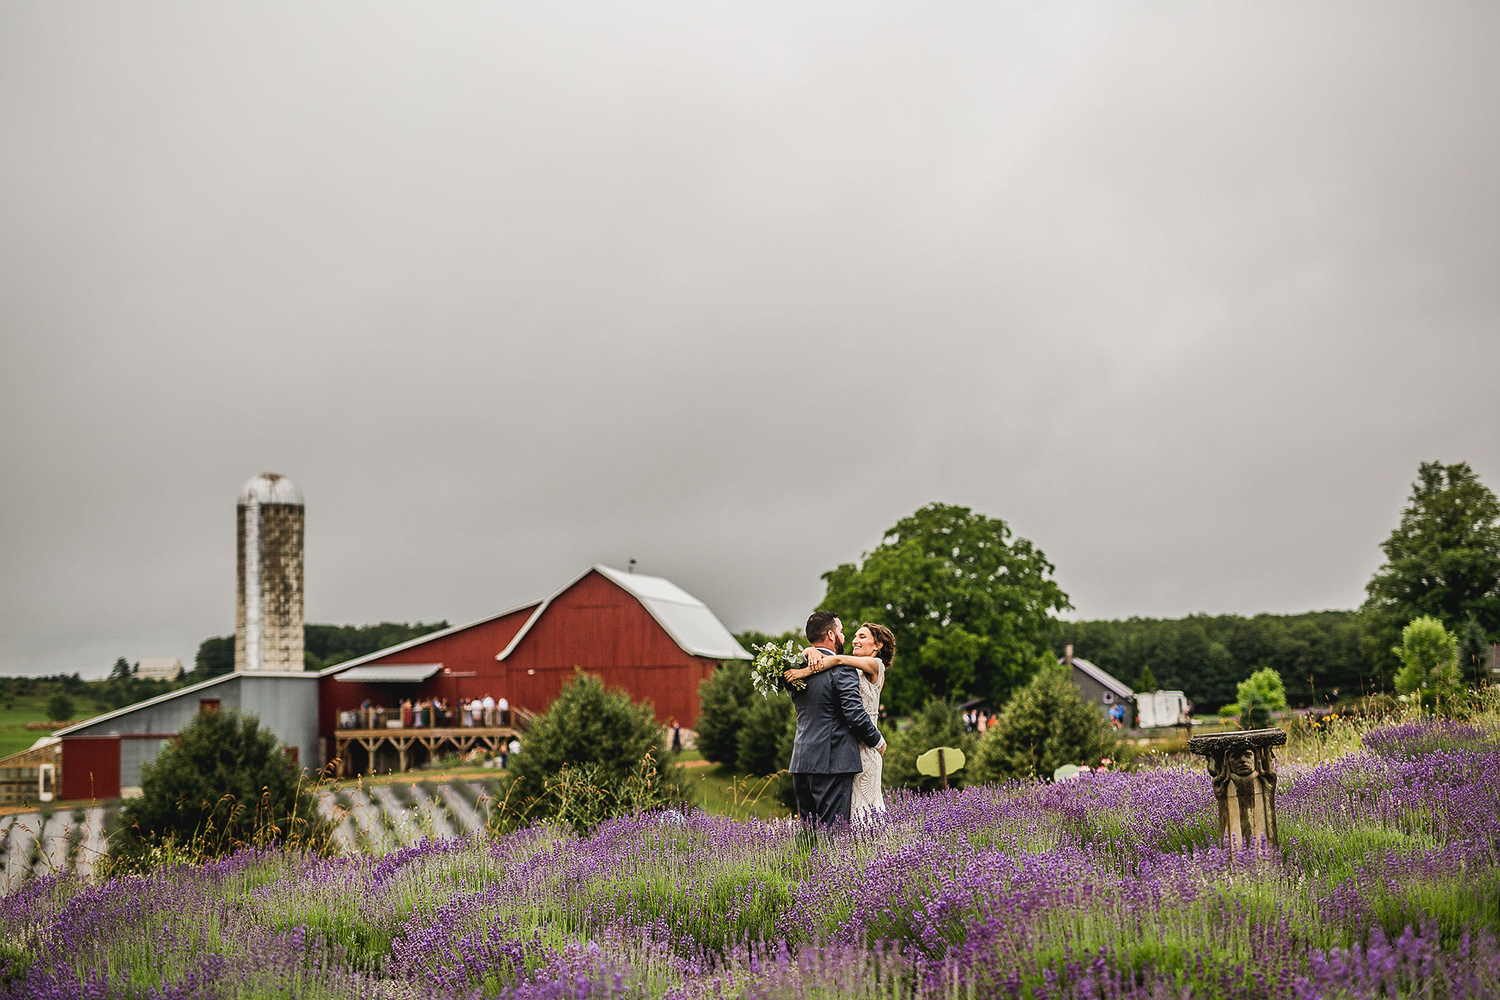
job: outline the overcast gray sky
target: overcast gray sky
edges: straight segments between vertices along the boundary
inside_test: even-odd
[[[117,656],[192,655],[202,637],[233,631],[235,493],[263,469],[290,475],[307,494],[307,614],[309,621],[469,620],[546,594],[594,561],[665,575],[708,602],[732,629],[794,626],[823,594],[819,573],[869,550],[896,519],[935,499],[1002,517],[1046,552],[1082,618],[1355,607],[1422,460],[1467,461],[1500,488],[1500,8],[1492,4],[454,4],[45,4],[0,0],[0,561],[0,672],[100,674]]]

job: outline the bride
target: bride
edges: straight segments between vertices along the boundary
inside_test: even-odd
[[[790,680],[804,679],[812,674],[840,665],[854,666],[859,672],[859,688],[864,709],[877,726],[879,721],[879,700],[886,673],[894,653],[895,641],[893,633],[886,626],[866,622],[856,633],[851,644],[851,655],[826,654],[815,648],[803,650],[809,666],[788,671],[785,676]],[[883,812],[885,808],[882,787],[882,755],[876,750],[861,745],[860,750],[863,771],[855,777],[851,801],[851,816],[855,818],[870,812]]]

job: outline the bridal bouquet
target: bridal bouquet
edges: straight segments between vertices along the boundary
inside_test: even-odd
[[[790,639],[783,645],[770,643],[763,645],[751,645],[756,654],[751,667],[752,683],[755,690],[764,697],[769,698],[777,693],[789,689],[804,690],[806,681],[787,682],[783,676],[785,671],[806,666],[807,662],[796,642]]]

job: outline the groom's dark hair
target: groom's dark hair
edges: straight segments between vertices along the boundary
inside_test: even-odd
[[[805,630],[807,639],[811,642],[816,643],[828,637],[838,616],[834,613],[825,611],[816,611],[808,617]]]

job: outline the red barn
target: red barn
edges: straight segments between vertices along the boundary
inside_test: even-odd
[[[338,756],[354,771],[403,769],[442,753],[494,746],[512,735],[507,719],[471,726],[453,710],[462,703],[488,695],[524,712],[542,712],[578,669],[599,675],[607,685],[622,688],[635,700],[651,700],[659,721],[694,725],[699,712],[699,684],[725,660],[750,658],[704,603],[665,579],[594,566],[549,598],[466,625],[437,632],[324,670],[319,679],[319,727],[328,759]],[[414,726],[394,710],[404,701],[420,702],[436,699],[446,704],[425,726]]]

